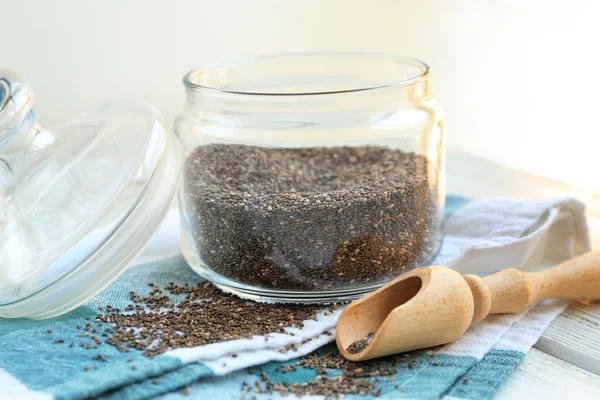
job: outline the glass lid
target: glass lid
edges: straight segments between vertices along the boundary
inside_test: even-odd
[[[109,103],[70,122],[54,127],[46,127],[36,120],[31,88],[14,73],[0,70],[0,317],[47,318],[62,314],[77,307],[111,283],[128,265],[143,248],[157,229],[165,216],[177,187],[180,171],[180,154],[175,136],[165,130],[155,110],[149,104],[123,101]]]

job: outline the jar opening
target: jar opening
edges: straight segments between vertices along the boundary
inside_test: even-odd
[[[298,96],[335,94],[364,91],[399,86],[410,86],[425,80],[429,73],[429,66],[423,62],[412,58],[375,53],[296,53],[260,56],[211,65],[190,71],[184,78],[184,83],[187,88],[194,91],[206,91],[214,93],[265,96]]]

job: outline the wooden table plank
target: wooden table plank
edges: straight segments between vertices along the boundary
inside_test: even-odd
[[[532,349],[511,375],[503,382],[494,396],[494,400],[531,399],[557,399],[561,400],[572,399],[600,399],[600,376],[588,372],[536,349]]]
[[[600,302],[588,305],[578,302],[573,302],[567,310],[553,321],[535,346],[535,348],[588,371],[600,375]]]

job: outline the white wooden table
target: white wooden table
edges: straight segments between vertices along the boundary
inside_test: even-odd
[[[565,312],[553,321],[538,342],[512,374],[503,382],[494,399],[600,399],[600,301],[589,305],[574,301]],[[581,188],[531,174],[504,167],[470,156],[450,152],[448,156],[447,169],[447,191],[472,197],[524,196],[529,197],[545,197],[571,195],[586,203],[588,219],[593,249],[600,249],[600,194]]]

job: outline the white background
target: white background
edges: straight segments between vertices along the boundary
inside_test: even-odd
[[[185,99],[180,77],[193,67],[243,56],[279,52],[330,50],[353,50],[395,53],[420,58],[433,67],[433,93],[440,99],[446,111],[448,147],[488,158],[500,163],[600,189],[598,145],[600,61],[597,55],[600,41],[600,3],[592,0],[550,1],[453,0],[385,1],[363,0],[228,0],[194,1],[107,0],[97,1],[69,0],[0,0],[0,68],[13,68],[32,83],[37,95],[37,111],[42,120],[52,123],[63,121],[106,101],[119,98],[147,99],[160,109],[169,128]]]

